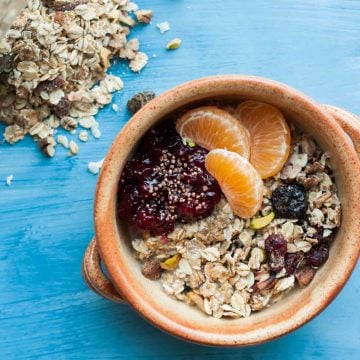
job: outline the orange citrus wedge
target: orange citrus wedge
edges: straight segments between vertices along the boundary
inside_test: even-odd
[[[205,165],[207,170],[217,181],[234,213],[240,217],[245,218],[253,217],[261,207],[263,197],[264,187],[263,182],[259,174],[249,162],[247,159],[234,152],[221,149],[217,149],[209,152],[205,159]]]
[[[291,135],[290,130],[282,113],[276,108],[271,105],[255,101],[245,101],[238,106],[235,115],[244,127],[248,130],[250,138],[250,162],[260,174],[263,179],[276,175],[283,167],[289,155],[290,151]]]
[[[235,152],[248,159],[250,155],[250,150],[249,137],[246,130],[237,119],[227,112],[214,106],[204,106],[189,111],[182,116],[176,123],[176,129],[182,138],[188,138],[195,142],[196,144],[209,150],[220,148]]]

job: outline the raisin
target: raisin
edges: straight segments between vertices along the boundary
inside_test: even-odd
[[[58,104],[52,107],[52,113],[56,116],[60,118],[65,117],[63,116],[68,116],[70,111],[71,103],[67,98],[63,97],[59,102]]]
[[[308,207],[305,190],[303,186],[296,184],[291,184],[289,185],[281,186],[273,191],[271,198],[273,208],[275,213],[277,217],[283,218],[294,219],[299,219],[304,218]]]
[[[309,265],[316,267],[318,267],[325,263],[328,258],[329,254],[329,246],[327,242],[324,243],[315,245],[307,252],[305,256],[306,262]]]
[[[283,236],[279,234],[273,234],[268,236],[265,240],[265,248],[268,258],[268,264],[271,270],[278,272],[282,270],[285,266],[285,256],[287,252],[287,242]]]
[[[65,85],[65,80],[61,77],[59,76],[52,80],[47,80],[40,83],[39,84],[36,89],[39,93],[43,91],[50,92],[60,89],[62,89]]]
[[[303,254],[300,252],[296,252],[298,253],[287,253],[285,256],[285,263],[286,275],[288,276],[293,274],[294,273],[301,262],[303,258]]]
[[[128,101],[127,106],[128,110],[133,114],[137,112],[144,106],[149,102],[156,97],[155,93],[151,91],[145,91],[136,94]]]

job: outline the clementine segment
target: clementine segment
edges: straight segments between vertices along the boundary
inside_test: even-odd
[[[220,148],[235,152],[248,159],[250,155],[250,150],[249,137],[247,131],[235,117],[223,110],[214,106],[204,106],[189,111],[182,116],[176,123],[176,129],[181,137],[193,140],[196,144],[209,150]]]
[[[254,101],[245,101],[238,106],[236,110],[236,116],[243,126],[248,130],[250,138],[250,162],[260,174],[263,179],[276,175],[283,167],[289,155],[290,151],[291,136],[289,128],[283,115],[277,108],[265,103]]]
[[[262,203],[264,188],[263,182],[259,174],[249,162],[247,159],[234,152],[221,149],[217,149],[209,152],[205,159],[205,166],[207,170],[218,182],[221,189],[235,214],[243,218],[249,218],[256,214],[260,208]]]

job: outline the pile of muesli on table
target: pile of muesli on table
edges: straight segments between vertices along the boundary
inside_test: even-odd
[[[159,279],[165,292],[176,299],[197,306],[205,313],[217,318],[225,317],[236,318],[249,316],[252,311],[258,311],[269,306],[291,290],[297,284],[301,287],[308,285],[313,278],[319,266],[327,260],[329,251],[329,244],[340,224],[340,205],[328,155],[319,148],[309,136],[303,134],[293,135],[291,154],[285,166],[279,174],[265,181],[265,192],[262,207],[255,217],[246,220],[236,217],[224,197],[210,216],[190,224],[178,224],[173,232],[164,237],[138,237],[131,241],[137,258],[143,262],[143,274],[152,280]],[[276,217],[266,226],[260,229],[254,229],[254,218],[261,218],[273,212],[271,196],[275,189],[285,185],[297,183],[301,185],[306,192],[307,206],[306,214],[300,219],[289,219]]]

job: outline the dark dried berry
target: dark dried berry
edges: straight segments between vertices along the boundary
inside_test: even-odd
[[[306,262],[309,265],[313,266],[318,267],[325,263],[328,258],[329,254],[329,247],[328,243],[323,243],[321,244],[315,245],[307,252],[305,256]]]
[[[146,260],[143,266],[142,273],[145,277],[151,280],[158,280],[161,276],[161,272],[162,270],[159,261],[154,259],[150,259]]]
[[[303,253],[299,252],[295,253],[287,253],[285,256],[285,263],[286,275],[288,276],[293,274],[294,273],[301,262],[303,258]]]
[[[305,266],[305,267],[298,268],[295,272],[295,277],[298,283],[301,288],[307,286],[312,280],[315,275],[316,271],[316,270],[309,266]]]
[[[52,7],[52,6],[58,11],[72,11],[77,7],[80,5],[85,4],[89,1],[85,0],[75,0],[75,1],[68,2],[70,1],[57,1],[52,5],[49,6]],[[53,1],[47,1],[50,3]]]
[[[11,70],[13,59],[13,55],[7,54],[8,55],[4,55],[0,56],[0,73],[5,72],[10,72]]]
[[[285,256],[287,252],[287,242],[282,235],[278,234],[273,234],[268,236],[265,240],[265,248],[268,258],[268,264],[271,270],[278,272],[284,268],[285,264]]]
[[[71,103],[67,98],[63,97],[59,102],[59,103],[51,108],[53,114],[58,117],[61,118],[65,116],[69,115],[71,104]]]
[[[335,235],[336,231],[333,231],[329,236],[325,237],[323,236],[324,230],[323,228],[319,227],[316,231],[311,237],[317,240],[319,245],[320,244],[327,242],[331,242],[333,239]]]
[[[40,83],[39,84],[36,89],[36,91],[41,92],[43,91],[50,92],[60,89],[62,89],[65,85],[65,80],[61,77],[59,76],[52,80],[47,80]]]
[[[294,219],[299,219],[304,217],[306,213],[308,206],[305,190],[304,190],[303,186],[295,184],[291,184],[289,185],[281,186],[273,191],[271,198],[273,208],[275,213],[277,217],[283,218]]]
[[[127,106],[128,109],[133,115],[149,102],[156,97],[155,93],[151,91],[145,91],[136,94],[128,101]]]

